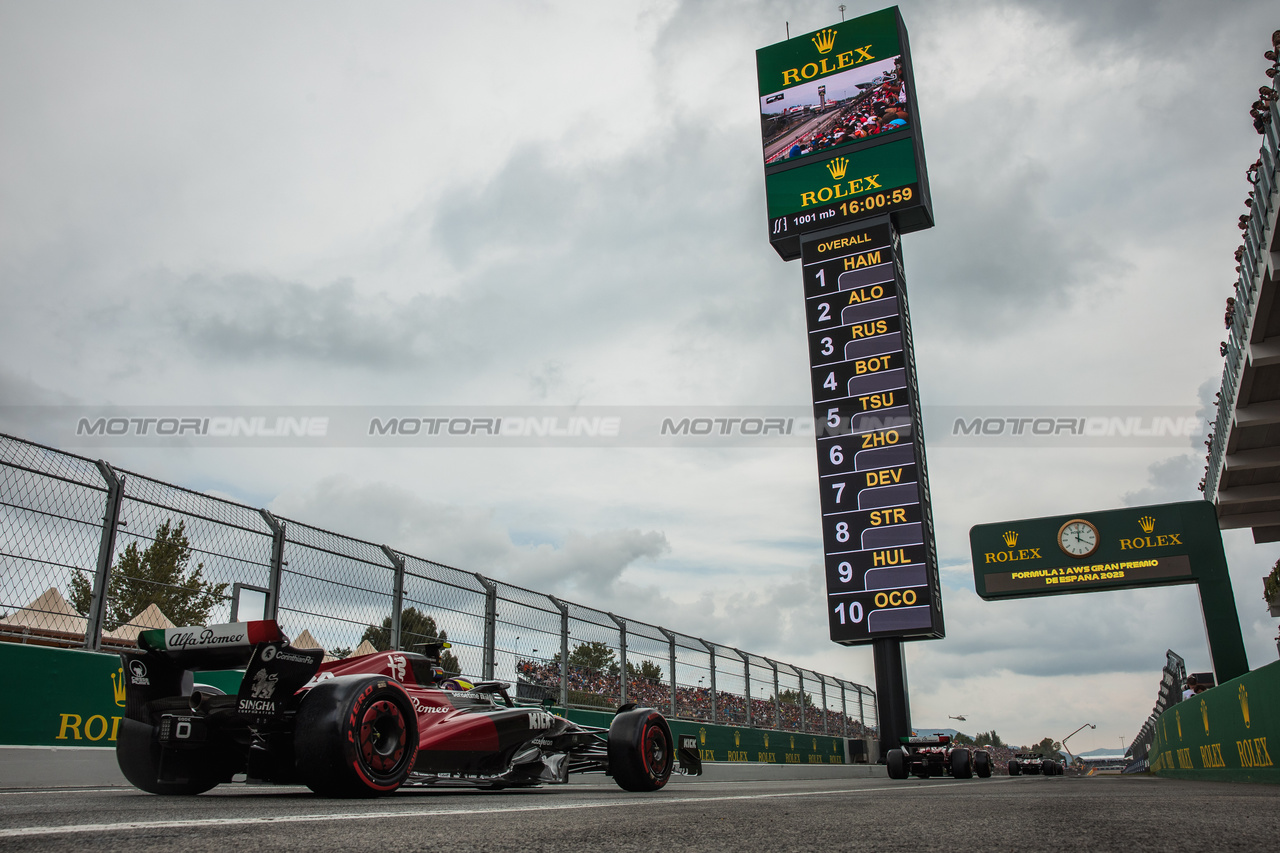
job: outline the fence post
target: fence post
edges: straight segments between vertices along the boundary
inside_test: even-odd
[[[804,675],[802,670],[796,667],[792,666],[791,667],[798,677],[799,690],[798,688],[798,702],[800,713],[800,732],[807,732],[806,715],[805,711],[806,699],[806,695],[804,687]]]
[[[745,725],[748,727],[753,727],[753,703],[751,691],[750,670],[750,660],[748,654],[736,648],[734,650],[742,660],[744,664],[744,686],[746,713],[746,718]]]
[[[780,716],[779,693],[778,663],[768,658],[762,658],[771,668],[773,676],[773,694],[774,716],[774,726],[776,730],[781,728]]]
[[[677,704],[676,699],[677,691],[676,668],[676,639],[673,633],[659,626],[658,630],[666,637],[669,643],[669,664],[670,714],[673,718],[677,716]]]
[[[568,644],[569,630],[569,607],[554,596],[548,595],[547,597],[559,610],[561,614],[560,639],[561,643],[560,662],[560,703],[561,707],[567,709],[569,702],[569,666],[568,662],[569,650]]]
[[[495,677],[497,597],[497,585],[478,572],[473,574],[485,589],[485,623],[484,627],[482,677],[486,680],[493,680]]]
[[[270,620],[278,620],[278,615],[282,570],[284,563],[283,557],[286,538],[286,532],[284,523],[279,521],[266,509],[259,509],[260,513],[265,522],[272,531],[272,551],[270,564],[267,600],[264,607],[264,618]]]
[[[837,679],[836,683],[840,686],[841,704],[842,737],[848,739],[848,724],[847,701],[847,684]]]
[[[393,597],[389,641],[391,649],[398,651],[402,649],[402,622],[404,579],[406,562],[402,556],[386,545],[381,545],[382,550],[393,565]]]
[[[711,723],[718,723],[717,708],[716,667],[716,658],[715,645],[699,638],[699,642],[710,652],[710,664],[709,671],[711,698]]]
[[[123,498],[125,478],[118,475],[107,462],[98,459],[97,466],[107,485],[107,491],[99,553],[87,617],[84,648],[100,652],[107,602],[109,577],[118,527],[121,523],[119,516]]]
[[[864,738],[869,738],[865,721],[864,703],[863,696],[863,690],[861,684],[858,687],[858,698],[859,720],[863,735]]]
[[[627,705],[628,695],[627,645],[627,638],[626,621],[611,613],[606,613],[619,628],[620,672],[620,705]]]
[[[827,702],[826,675],[814,672],[818,675],[821,687],[821,703],[824,735],[829,735],[829,724]]]

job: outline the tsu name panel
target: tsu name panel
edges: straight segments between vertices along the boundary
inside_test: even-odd
[[[905,290],[895,247],[897,238],[887,221],[802,244],[802,256],[822,514],[828,617],[832,640],[844,644],[864,643],[883,637],[935,638],[943,635],[942,614]]]

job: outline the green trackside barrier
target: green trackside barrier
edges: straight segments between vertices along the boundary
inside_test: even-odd
[[[735,727],[676,720],[668,720],[673,736],[692,734],[698,737],[699,751],[704,762],[744,762],[798,765],[829,764],[846,764],[845,738],[742,727]],[[607,729],[613,717],[612,712],[571,709],[566,712],[554,709],[576,723]]]
[[[0,743],[13,746],[39,746],[114,747],[120,721],[124,715],[124,680],[120,656],[113,654],[0,642],[0,671],[10,674],[11,685],[0,705]],[[239,689],[241,672],[200,672],[196,680],[232,694]]]
[[[1276,767],[1280,754],[1280,660],[1218,686],[1173,706],[1159,716],[1149,761],[1151,771],[1160,776],[1199,780],[1266,782],[1280,785],[1280,770]]]
[[[0,642],[0,670],[17,676],[15,685],[27,685],[26,689],[10,689],[0,703],[0,741],[3,745],[113,747],[124,712],[124,679],[120,657],[114,654]],[[846,764],[844,738],[669,720],[673,735],[690,734],[697,736],[703,761],[793,764]],[[199,672],[195,679],[231,694],[240,689],[240,671]],[[578,723],[607,728],[612,720],[613,712],[551,709]]]

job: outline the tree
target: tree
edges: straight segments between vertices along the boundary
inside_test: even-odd
[[[630,679],[640,678],[660,683],[663,677],[663,669],[653,661],[643,660],[638,667],[630,662],[627,663],[627,670]]]
[[[141,552],[136,542],[129,543],[109,573],[106,627],[111,630],[122,625],[153,603],[177,626],[201,625],[206,622],[211,611],[224,600],[228,583],[215,584],[206,581],[202,575],[203,563],[190,568],[191,548],[185,533],[185,521],[174,526],[167,520],[156,529],[155,539]],[[74,573],[70,585],[70,603],[80,614],[87,614],[92,600],[91,584],[82,573]]]
[[[571,667],[578,667],[613,676],[618,676],[620,669],[613,650],[605,642],[595,641],[578,644],[569,654],[568,662]],[[557,652],[552,659],[552,664],[558,664],[561,656]]]
[[[1005,747],[1006,745],[993,728],[990,732],[979,732],[974,738],[975,742],[981,745],[989,745],[995,747]]]
[[[352,649],[349,647],[340,647],[329,650],[328,654],[337,659],[344,659],[348,657],[352,654]]]
[[[804,708],[809,709],[813,707],[813,700],[810,694],[788,689],[780,691],[778,698],[780,703],[794,705],[803,704]]]
[[[401,649],[411,649],[416,645],[432,641],[447,641],[447,632],[438,629],[434,618],[412,606],[403,610],[401,616]],[[379,652],[391,649],[390,633],[392,617],[388,616],[383,621],[381,627],[368,626],[361,638],[361,642],[368,640]],[[460,663],[454,654],[447,650],[442,650],[440,657],[440,665],[447,673],[458,674],[462,671]]]
[[[1043,756],[1053,756],[1057,755],[1061,748],[1061,744],[1050,737],[1045,737],[1038,743],[1031,748],[1031,751]]]
[[[957,732],[952,738],[952,743],[956,745],[965,746],[970,746],[981,745],[973,738],[961,732]]]

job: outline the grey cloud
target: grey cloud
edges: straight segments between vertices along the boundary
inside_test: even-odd
[[[1126,493],[1123,497],[1123,503],[1127,506],[1136,506],[1194,500],[1204,497],[1195,487],[1201,472],[1201,462],[1195,457],[1183,454],[1153,463],[1149,467],[1149,482],[1146,487]]]
[[[219,359],[254,360],[284,357],[305,361],[383,369],[402,369],[422,362],[444,347],[440,335],[447,330],[454,307],[449,301],[417,296],[406,301],[361,297],[349,279],[318,287],[241,274],[214,279],[196,275],[173,285],[163,316],[173,335],[187,344],[198,356]]]

